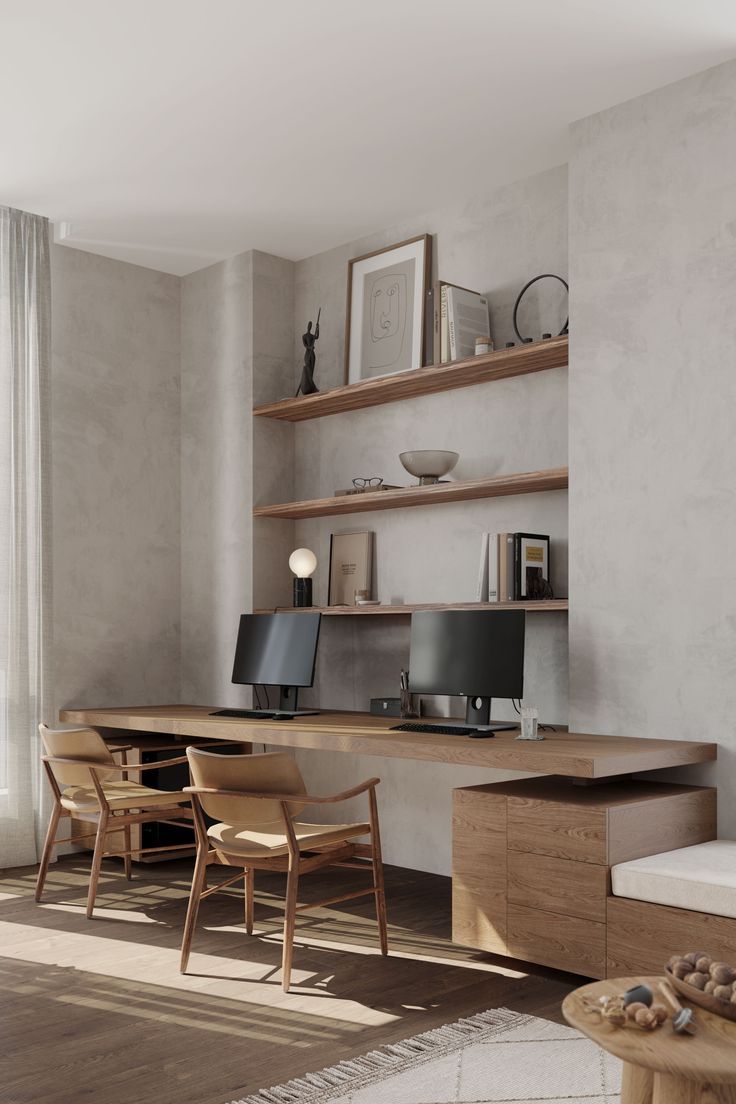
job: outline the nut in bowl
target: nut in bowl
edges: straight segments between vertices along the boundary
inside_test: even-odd
[[[736,1022],[736,969],[729,963],[713,958],[705,952],[697,951],[671,957],[665,968],[665,973],[672,987],[690,1002],[717,1015]]]

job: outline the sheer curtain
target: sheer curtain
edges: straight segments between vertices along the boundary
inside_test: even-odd
[[[46,715],[50,677],[48,661],[51,612],[48,551],[50,538],[49,513],[50,267],[48,221],[41,217],[0,206],[0,866],[10,867],[36,862],[44,790],[41,784],[37,725]]]

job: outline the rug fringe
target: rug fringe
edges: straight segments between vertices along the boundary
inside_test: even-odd
[[[464,1047],[468,1042],[479,1042],[483,1035],[490,1035],[528,1022],[533,1018],[504,1008],[490,1010],[382,1047],[358,1058],[342,1061],[335,1065],[256,1093],[230,1104],[320,1104],[324,1094],[340,1088],[350,1091],[382,1079],[388,1073],[401,1073],[402,1067],[421,1062]]]

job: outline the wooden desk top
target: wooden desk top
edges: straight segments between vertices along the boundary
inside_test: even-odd
[[[288,721],[218,717],[209,716],[214,707],[184,706],[154,706],[125,708],[69,709],[60,711],[60,720],[98,727],[117,728],[190,737],[229,739],[235,741],[446,763],[505,770],[592,779],[699,763],[716,759],[717,745],[713,743],[575,734],[558,727],[541,742],[516,741],[518,730],[501,732],[489,739],[421,733],[399,733],[389,731],[398,719],[346,712],[325,712]]]

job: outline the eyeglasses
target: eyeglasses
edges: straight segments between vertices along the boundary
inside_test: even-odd
[[[383,483],[383,477],[357,477],[352,479],[353,486],[358,489],[362,489],[368,487],[376,488],[381,486]]]

